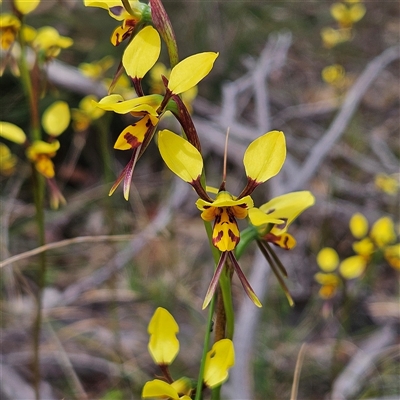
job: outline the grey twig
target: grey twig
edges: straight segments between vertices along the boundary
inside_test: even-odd
[[[130,242],[125,249],[120,252],[104,266],[86,278],[68,287],[58,299],[55,304],[47,304],[47,307],[53,307],[57,305],[68,305],[74,302],[85,291],[101,284],[108,280],[115,271],[123,268],[132,258],[136,254],[143,248],[150,238],[157,236],[167,225],[170,221],[174,210],[178,209],[184,202],[189,192],[189,185],[175,177],[171,190],[171,194],[167,201],[159,210],[155,217],[147,227]]]

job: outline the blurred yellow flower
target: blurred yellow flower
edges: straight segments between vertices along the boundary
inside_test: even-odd
[[[60,36],[59,32],[55,28],[48,26],[37,29],[37,34],[35,38],[32,43],[33,47],[38,51],[44,55],[46,59],[54,58],[58,56],[61,50],[69,47],[73,45],[73,40],[68,37]]]
[[[335,3],[331,5],[330,11],[332,16],[338,23],[341,28],[351,28],[353,25],[355,23],[362,19],[365,14],[366,10],[365,6],[360,3],[355,3],[351,5],[347,5],[343,3]]]
[[[104,115],[105,111],[97,107],[95,103],[99,100],[96,96],[92,95],[85,96],[80,102],[78,109],[72,109],[71,114],[73,122],[73,126],[76,131],[82,131],[87,130],[91,123],[99,118]]]
[[[376,187],[382,191],[390,195],[395,195],[399,192],[400,184],[400,174],[395,174],[389,175],[381,173],[382,174],[378,174],[375,176],[375,180],[374,182]]]
[[[339,44],[350,40],[351,38],[351,30],[349,29],[335,29],[330,27],[326,27],[321,30],[321,36],[323,43],[324,47],[325,47],[329,49]]]
[[[15,16],[11,14],[0,14],[0,48],[5,51],[9,50],[12,45],[15,41],[17,35],[21,27],[21,23],[19,19]]]
[[[4,143],[0,143],[0,173],[5,176],[9,176],[13,174],[15,170],[15,166],[17,163],[17,157],[11,153],[11,151],[8,146],[7,147]]]

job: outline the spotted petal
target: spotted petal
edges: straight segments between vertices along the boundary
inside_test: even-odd
[[[315,199],[311,192],[307,191],[301,191],[285,194],[277,197],[262,205],[259,209],[266,215],[265,221],[270,218],[280,219],[282,222],[274,226],[271,232],[276,235],[280,235],[286,232],[291,223],[304,211],[315,203]],[[261,216],[258,216],[259,220],[252,224],[256,226],[263,225],[270,222],[263,222]]]
[[[206,358],[204,370],[204,382],[209,388],[213,388],[218,386],[225,382],[228,377],[228,371],[234,364],[235,360],[235,356],[233,342],[229,339],[223,339],[218,341],[213,345],[211,350],[207,353]]]

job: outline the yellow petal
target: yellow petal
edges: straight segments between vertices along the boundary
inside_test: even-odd
[[[330,8],[330,12],[332,16],[336,21],[340,21],[347,17],[346,16],[348,12],[348,8],[342,3],[333,3]]]
[[[346,279],[353,279],[358,277],[362,275],[365,270],[366,266],[366,261],[365,257],[359,255],[355,255],[347,258],[340,263],[339,270],[341,275]]]
[[[189,378],[183,377],[176,380],[170,385],[180,394],[186,394],[184,395],[190,396],[190,395],[192,391],[192,386],[191,381]],[[182,397],[179,399],[181,400],[184,398]]]
[[[355,238],[360,239],[366,236],[368,232],[368,221],[364,215],[360,213],[355,213],[351,218],[349,223],[349,227],[352,234]]]
[[[134,124],[128,126],[122,131],[114,145],[114,148],[120,150],[127,150],[138,147],[141,143],[142,144],[146,134],[152,126],[149,115],[147,115],[140,120]]]
[[[26,151],[27,157],[32,160],[33,160],[36,155],[41,154],[45,154],[50,156],[54,156],[56,152],[60,147],[60,143],[56,140],[50,143],[39,140],[32,142],[31,146],[28,147]]]
[[[365,257],[370,257],[375,250],[375,246],[373,242],[372,242],[370,238],[367,237],[359,241],[355,242],[354,242],[352,246],[354,251],[359,255],[361,255]]]
[[[31,12],[36,9],[40,2],[40,0],[14,0],[14,4],[18,11],[23,14],[27,14]]]
[[[156,62],[158,60],[161,48],[161,41],[157,30],[150,26],[147,26],[138,33],[129,44],[125,50],[122,59],[123,65],[128,75],[133,78],[142,78],[153,66]]]
[[[384,252],[384,256],[390,266],[398,270],[400,270],[400,243],[397,244],[392,246],[385,247]]]
[[[350,8],[349,13],[350,18],[353,23],[357,22],[362,19],[366,12],[366,9],[364,5],[362,4],[355,4]]]
[[[263,212],[270,218],[280,219],[284,222],[281,224],[279,223],[273,227],[271,232],[276,235],[280,235],[286,232],[291,223],[304,211],[315,203],[315,198],[311,192],[307,191],[300,191],[296,192],[288,193],[277,197],[262,205],[259,209]]]
[[[284,221],[283,220],[275,217],[272,217],[259,209],[260,208],[253,207],[248,210],[248,216],[252,225],[259,227],[261,226],[265,226],[269,224],[280,224]]]
[[[160,365],[169,365],[175,358],[179,350],[179,342],[175,335],[179,332],[179,327],[175,320],[172,316],[166,309],[159,307],[155,312],[149,323],[148,332],[150,335],[150,340],[148,346],[149,351],[154,361]]]
[[[166,164],[171,170],[173,172],[183,180],[190,183],[199,179],[203,168],[203,160],[199,151],[190,143],[181,137],[168,130],[161,130],[158,135],[158,144],[161,156]]]
[[[323,285],[338,286],[340,283],[340,279],[336,274],[319,272],[314,275],[315,280],[320,284]]]
[[[222,384],[228,377],[228,370],[234,365],[235,359],[234,347],[232,341],[228,339],[223,339],[216,342],[213,346],[211,350],[207,353],[206,358],[204,370],[204,382],[208,387],[213,388],[218,386]]]
[[[396,233],[394,228],[394,224],[392,219],[388,217],[382,217],[376,221],[373,225],[371,229],[370,234],[371,239],[375,242],[377,246],[381,248],[387,245],[394,243],[396,240]]]
[[[58,136],[66,130],[69,125],[71,117],[70,111],[69,107],[67,103],[63,101],[56,101],[45,110],[42,117],[42,125],[46,133],[52,136]]]
[[[26,140],[26,136],[23,130],[17,126],[11,123],[7,122],[0,121],[0,137],[2,137],[8,140],[18,144],[24,144]]]
[[[243,161],[246,171],[247,177],[256,182],[261,183],[266,181],[277,174],[278,174],[286,158],[286,144],[283,132],[279,131],[271,131],[258,138],[251,143],[246,150]]]
[[[317,263],[321,269],[325,272],[329,272],[334,271],[337,267],[339,263],[339,257],[337,253],[333,248],[326,247],[322,249],[321,249],[317,255]]]
[[[233,251],[240,240],[240,232],[235,218],[230,207],[223,207],[221,208],[215,208],[215,223],[213,229],[212,239],[213,245],[223,252],[226,251]]]
[[[179,400],[179,395],[176,389],[171,385],[164,381],[157,379],[145,383],[142,392],[142,398],[167,398],[175,400]]]
[[[149,95],[136,98],[125,101],[120,94],[115,94],[113,95],[107,96],[102,99],[98,103],[94,102],[95,105],[100,108],[107,111],[113,111],[120,114],[126,114],[132,112],[145,112],[151,115],[157,116],[157,110],[161,103],[164,96],[156,95]]]
[[[178,63],[172,70],[170,76],[168,87],[174,94],[179,94],[192,88],[210,72],[217,57],[218,57],[218,53],[210,52],[205,52],[190,56]]]
[[[229,192],[225,191],[219,191],[215,200],[211,203],[202,199],[197,199],[196,205],[199,210],[203,210],[211,206],[216,207],[230,207],[239,206],[247,210],[248,209],[252,208],[254,204],[252,199],[249,195],[239,199],[235,199]]]

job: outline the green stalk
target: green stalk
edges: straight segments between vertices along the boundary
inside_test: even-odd
[[[19,66],[22,86],[23,91],[28,99],[30,112],[30,128],[29,137],[31,141],[37,140],[41,140],[41,133],[38,104],[39,94],[39,67],[36,60],[32,72],[29,71],[28,64],[26,58],[26,46],[22,35],[19,35],[19,41],[21,48],[21,54]],[[34,386],[35,396],[36,400],[40,400],[40,384],[41,380],[40,365],[40,337],[42,321],[42,301],[43,293],[46,283],[47,264],[46,261],[46,253],[42,252],[39,257],[39,273],[38,282],[37,305],[35,320],[33,324],[33,364]],[[38,245],[41,246],[45,244],[45,224],[44,205],[45,183],[44,177],[38,172],[32,163],[32,174],[33,194],[36,212],[36,220],[38,231]],[[23,20],[21,20],[21,30],[23,26]]]
[[[196,390],[195,400],[202,400],[203,379],[204,375],[204,370],[206,358],[210,343],[210,337],[212,329],[214,309],[215,307],[215,295],[210,303],[208,316],[206,328],[206,332],[203,345],[203,349],[201,361],[198,378]]]

